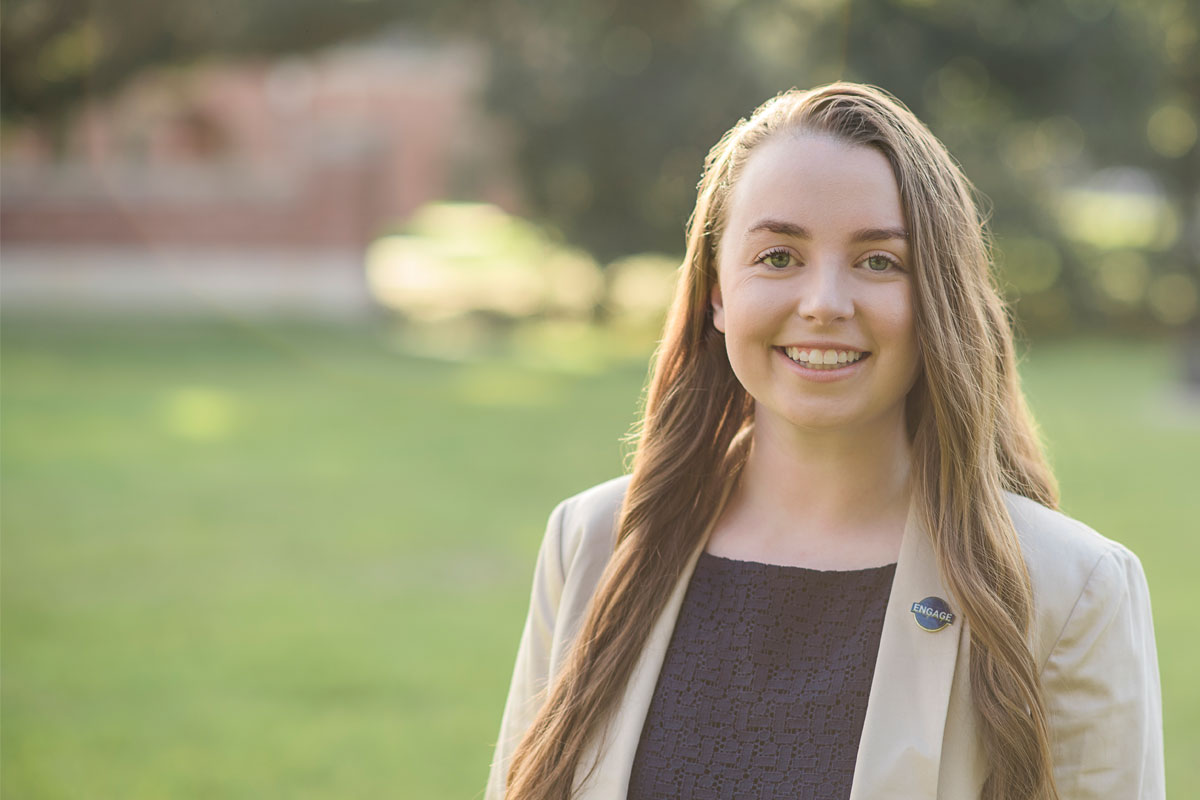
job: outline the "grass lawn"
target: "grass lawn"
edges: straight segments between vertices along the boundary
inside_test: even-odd
[[[644,375],[645,351],[571,330],[530,338],[511,352],[479,344],[462,360],[415,355],[383,326],[343,327],[291,323],[55,321],[8,316],[2,330],[3,717],[1,791],[11,798],[471,798],[481,794],[528,599],[529,582],[546,515],[559,499],[622,471],[621,438],[634,418]],[[1165,344],[1093,340],[1039,345],[1024,367],[1032,404],[1045,430],[1062,482],[1065,510],[1139,553],[1153,589],[1167,728],[1168,783],[1179,798],[1199,794],[1200,696],[1191,674],[1200,657],[1193,631],[1200,508],[1200,413],[1170,402],[1171,351]]]

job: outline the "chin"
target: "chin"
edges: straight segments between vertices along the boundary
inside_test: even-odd
[[[793,427],[811,431],[825,431],[851,427],[862,424],[863,420],[857,414],[849,414],[844,411],[817,412],[812,410],[803,412],[794,412],[781,415],[782,420]]]

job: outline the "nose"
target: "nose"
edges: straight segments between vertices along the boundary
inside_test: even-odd
[[[853,315],[855,306],[853,295],[852,279],[836,260],[827,258],[811,264],[805,275],[806,279],[800,288],[800,295],[797,305],[797,313],[809,321],[820,324],[827,324],[835,321],[848,319]]]

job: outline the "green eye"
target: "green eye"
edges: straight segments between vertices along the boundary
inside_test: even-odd
[[[789,252],[780,250],[771,252],[765,255],[762,260],[765,264],[778,269],[783,269],[790,265],[792,257]]]
[[[865,263],[870,271],[883,272],[896,267],[898,265],[891,259],[882,255],[873,255],[868,257]]]

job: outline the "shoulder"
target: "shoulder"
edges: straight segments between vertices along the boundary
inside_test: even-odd
[[[1007,491],[1004,500],[1019,538],[1029,568],[1049,573],[1048,577],[1068,581],[1090,571],[1105,555],[1130,553],[1123,545],[1102,535],[1084,523],[1030,499]]]
[[[565,572],[570,573],[576,565],[606,563],[614,550],[617,523],[631,475],[623,475],[596,485],[563,500],[554,511],[552,518],[557,516],[560,535],[560,558]]]
[[[1008,495],[1006,500],[1033,583],[1034,619],[1031,642],[1039,669],[1053,741],[1055,778],[1062,796],[1164,798],[1161,691],[1149,589],[1139,558],[1125,546],[1105,537],[1083,523],[1024,498]]]
[[[1022,496],[1005,492],[1005,502],[1018,536],[1033,588],[1035,617],[1034,644],[1043,664],[1073,616],[1088,612],[1082,605],[1090,605],[1099,598],[1116,597],[1140,583],[1144,588],[1144,574],[1137,556],[1122,544],[1106,537],[1082,522]]]
[[[584,617],[590,601],[615,550],[617,524],[630,478],[626,475],[599,484],[569,497],[559,503],[551,515],[541,557],[553,573],[553,591],[547,590],[542,593],[554,607],[555,621],[549,666],[552,673],[561,665]]]

